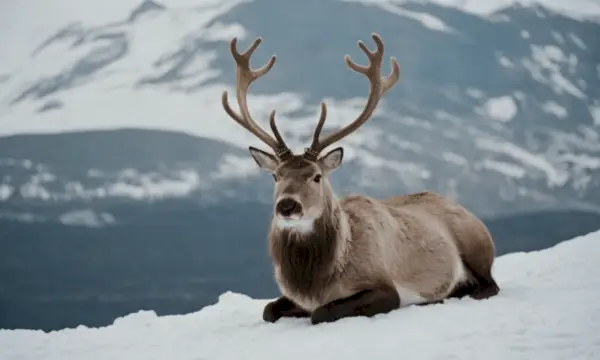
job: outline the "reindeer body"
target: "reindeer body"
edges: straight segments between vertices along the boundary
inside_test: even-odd
[[[223,107],[229,116],[272,148],[274,155],[253,147],[249,148],[251,155],[260,167],[272,174],[275,181],[273,216],[268,237],[269,251],[274,267],[274,277],[283,296],[264,307],[263,319],[272,323],[283,317],[310,317],[313,324],[332,321],[351,316],[372,316],[413,304],[429,304],[439,302],[446,298],[469,295],[477,300],[496,295],[499,289],[491,274],[495,248],[492,238],[484,224],[466,209],[453,201],[435,193],[425,192],[378,200],[368,196],[352,195],[337,200],[327,178],[342,163],[343,149],[339,147],[319,157],[323,149],[353,132],[369,119],[381,98],[399,80],[399,64],[391,58],[392,72],[383,79],[380,74],[384,44],[378,35],[372,34],[378,49],[372,53],[361,41],[358,45],[369,57],[369,66],[358,66],[346,56],[347,67],[366,76],[370,82],[369,98],[361,114],[347,126],[324,137],[320,137],[327,113],[325,104],[321,103],[321,115],[310,145],[303,155],[295,155],[289,150],[275,124],[275,110],[270,114],[270,124],[274,138],[257,125],[250,115],[246,99],[250,84],[270,70],[276,60],[274,56],[261,68],[254,70],[249,65],[250,57],[262,40],[257,38],[245,53],[237,52],[235,37],[231,43],[231,52],[237,64],[237,97],[241,113],[237,113],[229,106],[226,90],[222,97]]]
[[[275,279],[282,294],[308,312],[337,299],[345,298],[373,284],[390,286],[396,289],[400,298],[400,306],[438,302],[446,298],[459,286],[477,281],[468,268],[490,269],[494,256],[494,245],[486,228],[481,221],[459,205],[435,193],[427,192],[381,200],[359,195],[352,195],[338,201],[332,199],[333,212],[316,221],[313,232],[291,229],[280,229],[275,218],[272,222],[269,237],[270,254],[274,264]],[[491,276],[482,269],[482,276]],[[465,261],[473,265],[465,266]],[[468,257],[469,253],[477,256]]]

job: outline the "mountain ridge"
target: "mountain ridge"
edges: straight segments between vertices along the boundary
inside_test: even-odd
[[[485,17],[429,2],[383,3],[378,5],[350,2],[309,0],[301,5],[258,0],[250,2],[194,2],[199,8],[142,3],[103,25],[70,25],[49,36],[32,58],[0,85],[0,127],[2,134],[87,132],[136,128],[178,132],[227,143],[233,147],[207,147],[198,156],[198,171],[176,172],[170,178],[187,177],[190,185],[202,191],[202,173],[214,171],[225,156],[242,169],[221,189],[210,182],[212,202],[223,196],[266,198],[271,192],[245,152],[248,145],[262,147],[260,142],[228,118],[220,105],[220,93],[234,84],[234,68],[227,42],[234,36],[240,37],[240,47],[246,47],[254,36],[265,37],[252,62],[259,66],[273,53],[279,57],[272,71],[250,88],[250,110],[264,127],[270,109],[277,109],[279,125],[294,151],[305,147],[318,118],[318,103],[323,99],[330,106],[325,132],[348,123],[361,110],[368,88],[365,78],[348,70],[342,59],[347,52],[360,64],[366,60],[354,42],[360,39],[369,43],[369,33],[378,31],[387,45],[383,67],[389,66],[387,56],[397,56],[403,73],[400,82],[387,94],[371,120],[340,144],[345,147],[345,172],[336,186],[342,193],[364,191],[380,196],[430,189],[451,196],[481,214],[491,215],[562,207],[600,210],[600,134],[594,117],[600,108],[600,83],[597,72],[597,50],[589,47],[600,24],[543,12],[538,8],[511,6]],[[4,179],[0,187],[17,189],[24,185]],[[9,149],[3,156],[26,161]],[[139,17],[135,15],[146,7],[155,9]],[[74,155],[81,151],[81,147],[63,151]],[[97,166],[91,156],[88,171]],[[121,170],[135,169],[135,162]]]

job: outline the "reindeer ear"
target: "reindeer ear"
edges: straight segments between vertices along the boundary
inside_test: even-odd
[[[249,146],[249,150],[253,158],[260,167],[265,170],[271,173],[274,173],[276,169],[278,164],[278,160],[275,156],[268,153],[259,149]]]
[[[336,169],[341,165],[343,157],[343,147],[339,147],[329,152],[318,160],[319,165],[324,172],[331,172]]]

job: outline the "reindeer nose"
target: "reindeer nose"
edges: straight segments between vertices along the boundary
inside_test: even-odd
[[[301,205],[295,200],[291,198],[285,198],[278,201],[278,202],[276,206],[276,210],[280,215],[285,216],[289,216],[295,213],[299,213],[301,209]]]

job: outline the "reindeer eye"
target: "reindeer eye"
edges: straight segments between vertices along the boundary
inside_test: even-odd
[[[322,175],[321,174],[317,174],[314,178],[314,180],[313,178],[314,182],[319,183],[321,179]]]

